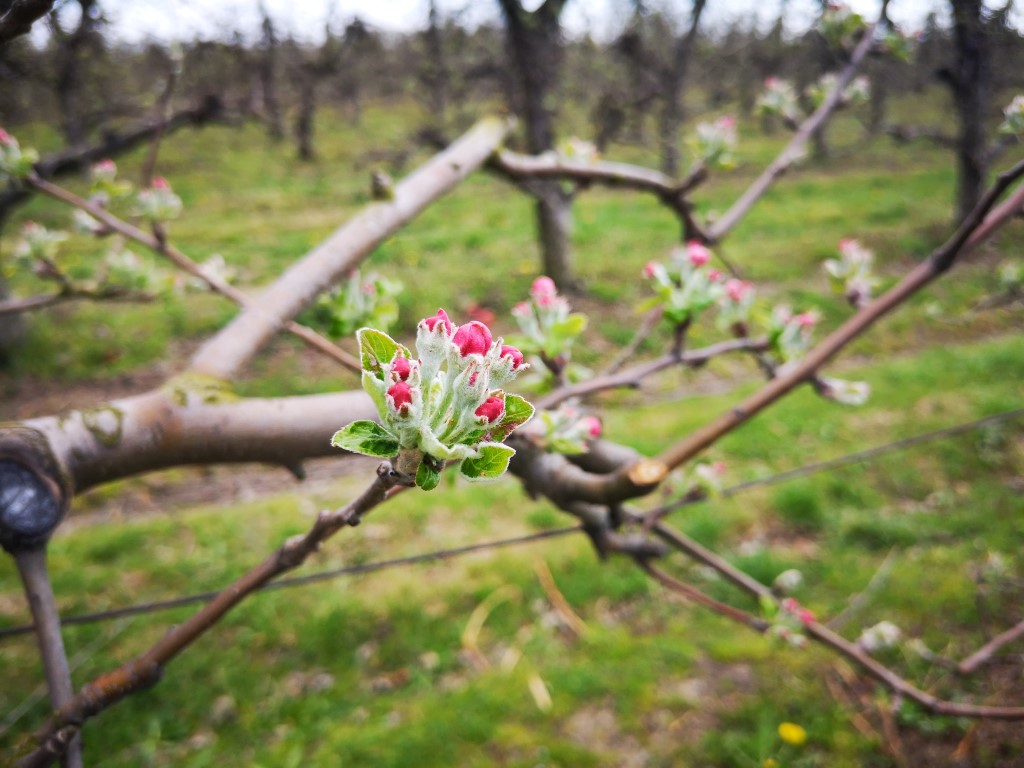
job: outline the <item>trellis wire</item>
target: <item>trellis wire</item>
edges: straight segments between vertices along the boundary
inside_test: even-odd
[[[812,474],[866,461],[875,457],[977,429],[988,425],[1010,421],[1024,415],[1024,408],[1018,408],[961,424],[894,441],[827,460],[807,464],[766,477],[742,482],[722,489],[721,496],[732,496],[757,487],[772,485]],[[306,575],[278,580],[265,586],[263,591],[296,587],[347,576],[351,576],[457,557],[463,555],[561,537],[583,531],[581,526],[569,526],[524,535],[386,560],[336,568]],[[63,625],[84,624],[161,611],[208,601],[220,593],[215,590],[163,600],[137,604],[109,610],[67,616],[60,619]],[[26,624],[7,628],[0,628],[0,640],[32,633],[34,625]],[[692,501],[681,501],[668,507],[677,508],[696,502]]]

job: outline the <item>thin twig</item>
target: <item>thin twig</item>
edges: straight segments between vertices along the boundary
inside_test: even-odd
[[[897,551],[894,546],[889,551],[865,587],[850,599],[847,604],[841,611],[826,622],[827,627],[837,631],[841,629],[853,615],[861,609],[867,601],[884,582],[895,565],[897,561],[895,556]]]
[[[60,621],[47,568],[47,554],[45,546],[15,553],[15,559],[36,629],[36,634],[52,707],[58,709],[68,703],[73,697],[73,687],[62,637]],[[72,735],[66,745],[62,760],[63,768],[81,768],[82,762],[80,736]]]
[[[59,707],[42,732],[37,749],[17,763],[24,768],[39,768],[50,765],[62,754],[87,720],[131,694],[152,686],[158,681],[166,665],[211,628],[236,605],[280,574],[298,567],[326,540],[344,527],[358,525],[367,513],[387,498],[389,491],[399,485],[409,485],[410,479],[397,473],[387,461],[378,466],[376,478],[366,491],[347,505],[333,512],[322,511],[308,533],[290,538],[275,552],[228,587],[185,622],[172,628],[148,650],[119,668],[88,683],[70,701]]]
[[[664,312],[664,308],[659,306],[652,309],[646,314],[640,327],[629,342],[601,372],[600,376],[609,376],[617,372],[633,355],[639,347],[649,336],[657,326]]]
[[[678,354],[670,353],[651,361],[637,365],[614,374],[602,376],[557,389],[535,402],[538,408],[549,409],[554,407],[568,399],[584,396],[611,389],[627,387],[638,387],[646,378],[668,368],[678,365],[689,367],[700,367],[716,356],[732,352],[748,352],[766,349],[767,341],[763,339],[738,339],[725,341],[702,348]]]
[[[995,653],[1004,646],[1016,641],[1024,636],[1024,619],[1017,624],[996,636],[957,665],[956,670],[961,675],[970,675],[981,666],[989,662]]]
[[[917,688],[894,672],[871,657],[857,645],[846,640],[822,624],[815,621],[809,621],[803,625],[808,636],[857,664],[868,674],[896,693],[914,701],[930,712],[941,715],[1009,720],[1024,720],[1024,707],[1005,707],[981,705],[945,701]],[[652,528],[661,539],[672,546],[711,567],[724,577],[757,598],[773,598],[771,589],[707,550],[681,533],[659,522]],[[740,618],[741,623],[752,626],[747,618]]]
[[[105,225],[110,231],[115,232],[141,245],[166,258],[187,273],[201,280],[212,289],[243,307],[258,310],[259,303],[240,290],[215,274],[211,274],[177,248],[154,234],[150,234],[112,214],[108,210],[53,183],[34,175],[26,179],[29,185],[49,196],[84,211]],[[324,354],[355,373],[361,371],[360,361],[311,329],[291,320],[284,324],[284,328],[312,348]]]
[[[723,216],[706,231],[708,242],[713,243],[719,241],[737,225],[766,191],[802,156],[806,143],[818,128],[825,123],[840,103],[842,94],[871,48],[875,25],[864,30],[862,38],[855,49],[848,64],[838,76],[833,89],[814,113],[804,121],[788,144]]]

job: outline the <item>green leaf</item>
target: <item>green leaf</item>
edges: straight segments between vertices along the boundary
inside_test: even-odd
[[[526,422],[533,416],[535,410],[533,405],[520,396],[506,393],[504,397],[505,401],[505,410],[501,421],[490,430],[491,438],[499,442],[504,440],[512,431]]]
[[[427,491],[432,490],[438,486],[441,478],[441,474],[430,459],[425,458],[420,464],[416,474],[416,485]]]
[[[380,425],[374,422],[363,420],[351,423],[334,434],[331,444],[336,447],[369,456],[384,458],[391,458],[398,454],[399,444],[397,439]]]
[[[370,328],[362,328],[356,333],[359,344],[362,368],[378,378],[382,378],[382,365],[390,363],[398,350],[402,350],[405,356],[409,356],[409,351],[386,334],[380,331]]]
[[[551,326],[548,332],[550,336],[565,340],[570,340],[574,338],[584,331],[587,325],[587,320],[586,316],[580,313],[574,313],[569,315],[566,319]]]
[[[463,461],[460,468],[461,473],[467,478],[473,480],[498,477],[504,473],[515,450],[505,445],[496,443],[486,443],[478,446],[479,456],[475,458],[470,458]]]

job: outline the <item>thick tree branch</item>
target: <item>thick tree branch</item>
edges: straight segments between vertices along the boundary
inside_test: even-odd
[[[329,444],[333,432],[353,420],[376,419],[376,411],[369,397],[361,391],[295,397],[238,399],[215,381],[188,376],[172,380],[160,389],[93,408],[71,411],[60,415],[27,420],[19,426],[36,436],[35,442],[46,445],[65,481],[78,493],[98,484],[146,471],[180,465],[232,462],[263,462],[277,464],[295,470],[305,459],[341,453]],[[0,429],[0,437],[8,430]]]
[[[261,294],[258,306],[248,306],[225,328],[205,344],[192,360],[190,371],[227,380],[233,377],[280,328],[313,302],[319,294],[337,282],[396,230],[410,221],[434,200],[449,191],[468,174],[487,160],[504,138],[510,127],[509,120],[489,118],[481,121],[451,146],[396,186],[393,200],[373,204],[343,226],[288,270]]]
[[[55,0],[13,0],[6,4],[6,8],[0,16],[0,45],[29,32],[34,22],[51,11]]]
[[[870,26],[864,32],[847,65],[837,78],[834,88],[812,115],[805,120],[785,148],[722,217],[716,221],[707,231],[708,242],[716,243],[726,236],[746,215],[752,207],[773,184],[782,175],[804,154],[805,145],[814,133],[827,121],[841,101],[842,94],[871,48],[875,26]]]
[[[24,768],[39,768],[50,765],[58,758],[86,721],[129,695],[152,686],[160,679],[166,665],[204,634],[241,601],[281,574],[298,567],[329,538],[342,528],[359,524],[363,516],[386,499],[389,491],[398,485],[409,485],[409,479],[399,476],[387,461],[378,466],[377,478],[364,493],[344,507],[332,512],[322,511],[308,533],[287,539],[278,550],[223,591],[185,622],[174,627],[144,653],[115,670],[92,681],[58,709],[50,723],[44,728],[38,749],[17,763]]]
[[[799,385],[811,379],[824,364],[886,314],[899,306],[911,296],[938,277],[949,268],[957,257],[974,247],[1010,218],[1024,201],[1024,189],[1018,190],[1004,205],[992,210],[997,197],[1024,174],[1024,160],[1001,177],[971,215],[948,241],[886,293],[860,310],[844,324],[821,342],[788,372],[774,379],[759,391],[712,422],[663,452],[659,459],[671,468],[681,465]]]

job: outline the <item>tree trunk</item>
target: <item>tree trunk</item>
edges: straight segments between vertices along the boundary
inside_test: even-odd
[[[536,214],[542,251],[544,273],[553,279],[557,285],[570,289],[575,281],[571,246],[572,216],[572,197],[563,191],[558,181],[549,181],[537,186]]]
[[[554,145],[554,131],[553,127],[557,87],[563,56],[559,17],[566,0],[546,0],[535,12],[526,12],[517,0],[500,0],[506,23],[506,35],[509,53],[517,79],[518,102],[517,110],[523,118],[529,152],[536,154],[552,149]],[[557,182],[542,182],[532,190],[537,197],[536,216],[544,271],[564,289],[572,288],[575,280],[572,268],[571,239],[571,196],[563,191]]]
[[[20,313],[0,318],[0,370],[6,369],[10,364],[13,350],[19,345],[24,338],[26,331],[25,319]],[[9,286],[1,270],[0,273],[0,302],[11,297]],[[2,232],[6,215],[0,210],[0,232]]]
[[[309,73],[303,73],[300,85],[300,102],[295,123],[295,135],[299,158],[305,161],[311,161],[315,159],[315,152],[313,144],[313,136],[316,100],[316,77]]]
[[[981,197],[987,172],[987,149],[984,123],[990,101],[990,75],[986,35],[983,22],[981,0],[951,0],[954,22],[954,62],[951,76],[955,107],[960,121],[960,131],[957,147],[958,172],[956,209],[958,219],[962,220],[975,206]]]
[[[263,35],[262,45],[263,49],[259,64],[259,75],[263,105],[265,113],[268,133],[273,140],[278,141],[284,137],[284,130],[280,104],[277,92],[277,64],[278,42],[273,22],[262,3],[260,7],[263,15],[262,29]]]
[[[679,176],[680,166],[679,148],[683,117],[683,95],[692,54],[696,43],[699,22],[707,0],[694,0],[690,25],[685,35],[676,42],[671,68],[665,73],[664,84],[664,102],[659,124],[659,139],[661,147],[662,171],[672,178]]]

